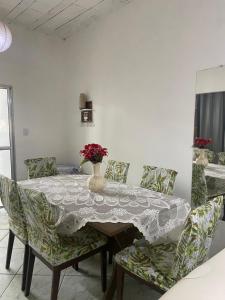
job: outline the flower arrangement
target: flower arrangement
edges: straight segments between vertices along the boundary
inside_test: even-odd
[[[213,140],[212,142],[212,139],[207,139],[199,137],[196,137],[195,140],[195,145],[196,147],[204,149],[207,145],[212,144]]]
[[[95,164],[102,162],[103,158],[103,157],[108,155],[108,151],[107,148],[103,148],[101,145],[92,143],[94,144],[89,144],[85,145],[83,150],[80,151],[80,154],[84,157],[81,163],[81,165],[89,161]]]

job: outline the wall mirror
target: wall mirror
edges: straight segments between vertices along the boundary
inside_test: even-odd
[[[193,160],[192,171],[192,206],[195,207],[205,203],[206,201],[219,195],[225,195],[225,66],[218,66],[220,67],[211,68],[197,72],[196,85],[195,117],[194,122]]]

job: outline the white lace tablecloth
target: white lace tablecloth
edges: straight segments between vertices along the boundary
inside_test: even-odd
[[[135,186],[131,186],[114,182],[108,182],[102,193],[91,193],[87,187],[87,183],[88,176],[84,175],[59,175],[59,176],[39,178],[30,180],[22,181],[17,183],[25,188],[33,189],[44,193],[48,201],[58,207],[60,213],[60,217],[57,226],[59,233],[70,235],[78,230],[89,222],[99,222],[103,223],[110,222],[115,223],[119,222],[126,223],[131,223],[137,227],[150,242],[154,241],[178,226],[184,223],[190,210],[190,206],[186,200],[173,196],[169,196]]]
[[[208,166],[206,166],[205,171],[205,175],[211,177],[222,179],[224,179],[225,181],[225,167],[224,165],[212,164],[208,164]]]

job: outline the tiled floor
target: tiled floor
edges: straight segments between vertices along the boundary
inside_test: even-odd
[[[80,270],[77,272],[71,268],[66,270],[61,276],[61,282],[58,300],[98,300],[103,299],[103,295],[101,291],[100,274],[100,264],[99,257],[97,256],[79,264]],[[23,300],[27,299],[21,291],[22,266],[24,247],[18,240],[15,240],[11,263],[11,268],[8,272],[5,268],[5,263],[8,235],[8,225],[6,213],[3,209],[0,209],[0,300]],[[49,300],[50,296],[51,282],[51,273],[48,268],[43,265],[40,261],[36,259],[31,289],[30,300]],[[124,296],[124,300],[145,300],[147,299],[156,300],[160,298],[160,294],[152,290],[146,286],[142,285],[130,278],[126,278]],[[108,278],[110,278],[111,271],[111,267],[108,268]]]

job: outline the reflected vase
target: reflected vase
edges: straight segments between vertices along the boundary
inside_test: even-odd
[[[205,166],[205,167],[207,166],[209,162],[208,163],[208,158],[207,153],[205,149],[199,149],[199,155],[197,159],[196,160],[196,164]]]
[[[104,188],[106,184],[106,180],[105,179],[101,174],[101,163],[95,163],[97,164],[92,164],[93,168],[93,173],[88,180],[87,183],[89,190],[93,192],[101,192]]]

